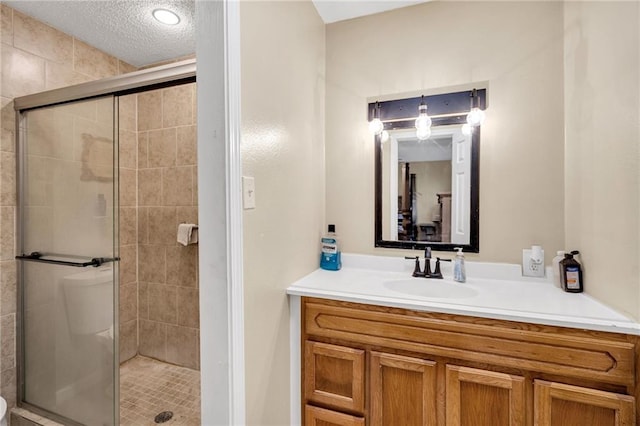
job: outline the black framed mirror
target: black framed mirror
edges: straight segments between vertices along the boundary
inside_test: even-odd
[[[375,247],[411,249],[423,249],[428,246],[441,251],[453,251],[455,247],[462,247],[465,252],[479,252],[479,172],[480,126],[465,126],[472,104],[484,110],[486,106],[486,89],[473,90],[370,103],[368,107],[370,121],[377,116],[382,121],[384,132],[375,136]],[[421,103],[427,105],[427,112],[431,119],[430,137],[418,139],[415,125]]]

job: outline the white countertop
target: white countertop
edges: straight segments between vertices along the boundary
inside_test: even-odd
[[[443,263],[443,280],[419,278],[411,278],[414,261],[388,257],[342,254],[343,266],[340,271],[317,270],[294,283],[286,290],[289,295],[321,298],[433,312],[456,314],[567,327],[640,335],[640,324],[616,311],[584,293],[567,293],[554,286],[551,279],[522,278],[519,265],[466,262],[467,283],[457,283],[452,280],[451,263]],[[547,267],[547,276],[552,275]]]

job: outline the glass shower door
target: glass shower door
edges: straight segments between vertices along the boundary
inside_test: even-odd
[[[94,99],[23,111],[20,116],[19,244],[18,249],[21,301],[21,364],[19,397],[28,408],[58,419],[66,424],[117,425],[117,355],[118,233],[117,110],[116,97],[108,96]]]

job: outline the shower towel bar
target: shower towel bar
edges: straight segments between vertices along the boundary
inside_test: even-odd
[[[76,262],[59,260],[51,259],[43,259],[44,254],[37,252],[33,252],[28,255],[20,255],[16,256],[16,259],[37,262],[54,264],[67,266],[78,267],[84,267],[91,266],[98,267],[105,263],[118,261],[121,259],[119,257],[111,258],[105,258],[101,257],[97,258],[93,258],[89,261],[85,262]],[[61,257],[72,257],[74,256],[55,255]]]

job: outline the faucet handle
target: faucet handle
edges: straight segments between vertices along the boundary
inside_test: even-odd
[[[430,277],[433,278],[438,279],[442,279],[443,277],[442,273],[441,272],[440,261],[440,257],[436,258],[436,263],[434,272],[432,273]]]
[[[405,259],[410,260],[415,260],[415,263],[414,270],[412,274],[413,277],[424,277],[425,275],[421,270],[420,265],[420,261],[418,256],[413,257],[409,256],[405,256]]]
[[[436,257],[436,264],[435,269],[432,275],[431,276],[432,278],[441,279],[443,278],[443,275],[442,275],[440,262],[443,261],[447,262],[451,262],[451,259],[441,259],[440,257]]]

